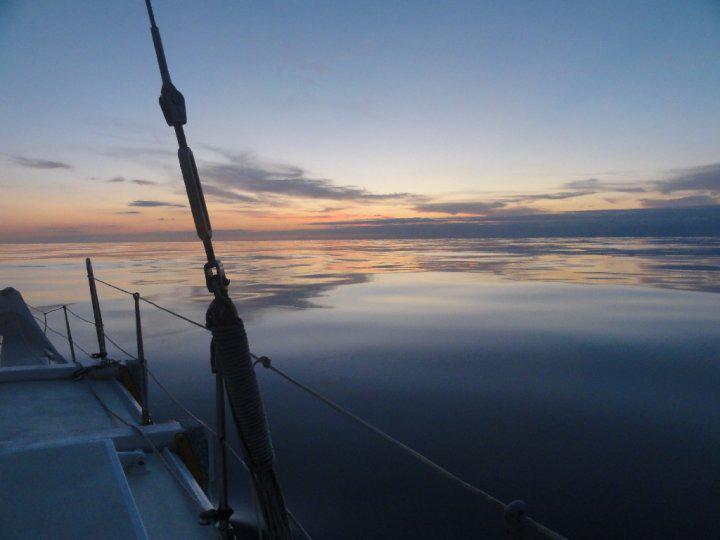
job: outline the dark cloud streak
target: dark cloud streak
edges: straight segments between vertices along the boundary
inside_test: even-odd
[[[562,184],[562,189],[576,190],[581,193],[585,194],[589,194],[607,192],[640,193],[647,191],[645,187],[637,185],[630,185],[613,182],[603,181],[596,178],[589,178],[587,179],[572,181]]]
[[[669,199],[641,199],[639,202],[646,208],[682,208],[704,206],[713,206],[718,204],[719,202],[717,198],[706,195],[695,195]]]
[[[268,164],[260,161],[251,154],[245,153],[237,155],[215,150],[221,153],[229,162],[225,163],[213,162],[204,162],[202,168],[202,176],[210,181],[219,189],[249,193],[277,195],[309,199],[318,199],[367,202],[393,200],[406,200],[419,201],[427,198],[409,193],[395,193],[377,194],[356,186],[338,185],[328,179],[308,177],[305,170],[297,166],[281,164]]]
[[[504,207],[505,203],[498,201],[487,202],[479,201],[461,201],[459,202],[439,202],[418,204],[413,208],[417,211],[425,213],[442,213],[454,215],[459,214],[486,215]]]
[[[63,162],[48,160],[37,158],[31,158],[15,155],[10,157],[14,163],[23,167],[37,169],[53,170],[54,169],[72,169],[73,167],[69,164]]]
[[[128,203],[128,207],[171,207],[184,208],[186,205],[163,201],[147,200],[135,200]]]
[[[720,206],[696,206],[681,208],[653,208],[626,210],[583,211],[533,215],[431,218],[385,218],[318,223],[322,228],[306,231],[298,231],[298,235],[307,238],[387,238],[497,238],[606,237],[652,237],[711,236],[720,235]]]
[[[666,180],[656,182],[655,185],[658,190],[663,193],[670,193],[678,191],[708,191],[714,193],[720,193],[720,163],[717,163],[708,165],[682,169],[677,169],[672,171],[672,176]]]
[[[213,184],[204,183],[203,192],[206,196],[210,196],[222,203],[233,203],[237,202],[250,203],[259,203],[258,199],[228,189],[224,189]]]
[[[522,195],[514,198],[501,199],[505,202],[528,202],[546,200],[563,200],[585,196],[591,194],[586,191],[565,191],[565,192]]]
[[[149,180],[143,179],[133,179],[129,180],[122,176],[117,176],[107,180],[108,183],[119,183],[130,182],[139,185],[146,186],[153,185],[157,185],[157,182]]]

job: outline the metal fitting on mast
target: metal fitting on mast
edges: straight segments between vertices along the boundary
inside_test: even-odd
[[[178,156],[181,170],[197,234],[203,243],[208,262],[204,271],[208,290],[217,296],[226,296],[229,281],[225,275],[221,262],[216,259],[212,242],[212,228],[194,156],[187,142],[183,127],[187,122],[187,116],[184,96],[172,83],[159,30],[156,24],[154,14],[150,0],[145,1],[151,24],[151,31],[159,68],[162,80],[161,94],[159,98],[159,103],[167,124],[174,128],[178,144]]]
[[[274,451],[243,324],[228,293],[228,281],[220,260],[215,257],[210,220],[193,154],[187,143],[183,127],[187,120],[184,98],[171,81],[159,31],[156,24],[150,0],[145,1],[151,24],[152,36],[162,80],[162,87],[159,101],[166,122],[174,128],[178,144],[178,158],[198,237],[202,240],[207,259],[203,268],[207,289],[215,295],[206,313],[207,328],[213,333],[213,349],[221,383],[217,384],[218,392],[225,390],[241,443],[241,447],[251,475],[263,517],[264,527],[269,538],[273,540],[284,540],[291,537],[287,511],[274,468]],[[210,517],[218,520],[224,530],[232,512],[225,501]],[[217,399],[225,399],[221,394]]]

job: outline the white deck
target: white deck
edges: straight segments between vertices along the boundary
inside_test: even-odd
[[[3,413],[0,417],[0,449],[9,444],[14,446],[35,442],[89,434],[101,430],[116,428],[123,425],[103,410],[90,391],[85,381],[66,380],[22,381],[2,384],[0,392],[0,409]],[[93,388],[110,408],[128,422],[138,423],[137,415],[131,411],[127,399],[123,398],[124,389],[116,381],[112,380],[93,380]]]
[[[92,394],[85,381],[73,381],[70,377],[71,369],[37,366],[25,371],[15,368],[0,368],[0,518],[2,539],[51,538],[63,539],[130,538],[172,539],[218,538],[214,527],[199,525],[198,512],[210,507],[210,503],[180,460],[170,452],[174,445],[174,436],[183,429],[175,421],[140,427],[159,449],[164,450],[167,462],[183,480],[189,491],[196,494],[194,502],[154,452],[145,438],[107,413]],[[113,378],[92,379],[92,387],[106,405],[127,422],[140,426],[140,409],[130,394]],[[144,466],[139,466],[127,458],[127,450],[143,457]]]
[[[140,539],[148,538],[117,455],[110,440],[50,446],[0,454],[0,476],[2,483],[0,490],[0,522],[2,526],[2,537],[9,540],[33,538],[69,538]]]
[[[146,473],[128,471],[127,479],[149,538],[218,538],[214,528],[201,525],[197,517],[199,512],[198,508],[189,498],[186,493],[179,490],[177,482],[167,471],[156,455],[147,455]]]
[[[73,380],[72,375],[79,366],[68,363],[47,339],[18,292],[9,287],[0,291],[0,524],[0,537],[4,539],[173,539],[218,538],[216,528],[199,524],[198,514],[212,506],[182,462],[172,451],[181,426],[175,421],[141,427],[141,409],[129,392],[117,380],[113,366],[93,370],[89,380]]]

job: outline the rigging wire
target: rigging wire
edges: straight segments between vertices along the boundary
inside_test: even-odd
[[[269,358],[252,356],[256,358],[255,366],[259,363],[302,390],[373,433],[394,445],[419,461],[468,491],[483,498],[503,511],[507,508],[506,504],[482,489],[464,480],[424,455],[391,436],[328,398],[290,376],[283,371],[273,366]],[[524,521],[540,533],[553,540],[567,540],[565,537],[529,517],[524,517]]]
[[[102,329],[105,339],[108,341],[129,358],[137,361],[139,359],[137,357],[129,352],[121,346],[112,338],[111,338],[104,329]],[[66,306],[65,306],[68,312],[69,313],[78,319],[90,325],[97,327],[96,323],[79,315],[75,312]]]
[[[166,459],[148,436],[144,432],[140,427],[128,422],[112,410],[109,407],[100,397],[96,392],[88,377],[83,377],[87,383],[90,391],[94,397],[106,412],[118,421],[129,427],[138,433],[146,441],[163,465],[174,478],[193,501],[201,510],[206,510],[204,508],[190,489],[178,476],[175,470],[168,464]],[[148,372],[159,387],[165,391],[172,400],[194,419],[200,423],[206,429],[217,437],[217,433],[206,423],[179,402],[159,381],[148,369]],[[226,442],[227,447],[231,450],[231,452],[247,470],[247,467],[239,454]],[[73,344],[90,358],[93,359],[92,354],[88,352],[73,340]],[[48,325],[49,330],[59,336],[68,339],[66,335]],[[106,336],[108,340],[129,356],[135,359],[135,357],[120,347]],[[298,522],[298,527],[305,533],[305,531]],[[93,325],[95,324],[90,321],[85,321]],[[291,516],[289,510],[287,515]],[[41,320],[33,315],[37,320]],[[295,521],[295,517],[291,518]]]
[[[260,357],[252,353],[250,355],[255,361],[255,366],[259,363],[297,387],[381,438],[394,445],[422,463],[466,490],[482,498],[502,511],[506,511],[508,505],[480,488],[464,480],[419,452],[410,447],[316,391],[297,380],[273,365],[271,360],[265,356]],[[528,516],[524,516],[522,521],[550,540],[567,540],[565,537]],[[165,312],[196,326],[207,330],[206,326],[172,310],[140,296],[140,299]],[[127,290],[97,278],[92,279],[114,289],[129,295],[134,294]],[[197,417],[184,407],[174,398],[170,398],[194,419],[200,421]],[[242,459],[231,446],[228,446],[232,454],[244,464]],[[288,510],[288,515],[298,526],[301,532],[306,533]],[[156,377],[151,374],[154,381],[158,383]],[[199,422],[203,425],[207,427],[207,423]],[[169,390],[162,388],[169,395]]]
[[[74,311],[70,308],[66,307],[67,311],[72,315],[78,319],[93,326],[96,326],[96,323],[86,318],[81,316]]]
[[[506,504],[485,491],[467,482],[412,448],[403,443],[326,397],[272,365],[268,357],[262,357],[255,361],[255,366],[259,363],[264,367],[274,372],[284,379],[363,427],[401,449],[437,472],[475,494],[481,496],[488,502],[504,510]]]
[[[297,527],[300,530],[307,540],[312,540],[311,536],[308,532],[303,526],[300,522],[293,514],[293,513],[286,509],[287,514],[288,516],[291,520]]]
[[[220,440],[219,435],[209,424],[183,404],[157,377],[148,367],[148,374],[155,383],[167,396],[175,405],[204,428],[218,440]],[[223,444],[249,474],[250,471],[244,459],[237,451],[227,440],[223,440]],[[312,540],[312,538],[297,519],[290,511],[286,509],[289,517],[308,540]],[[253,504],[257,513],[257,504],[251,488],[251,494],[253,497]],[[259,516],[256,515],[256,520],[259,524]]]
[[[46,311],[39,308],[26,303],[27,306],[32,309],[44,315],[46,315],[59,310],[63,308],[63,305],[58,305],[44,306],[47,307],[52,307],[52,309]]]
[[[92,359],[94,356],[76,342],[76,341],[72,340],[73,345],[90,358]],[[58,331],[48,325],[47,329],[59,336],[69,341],[68,336],[59,331]],[[37,316],[32,315],[36,320],[40,322],[45,322]]]
[[[204,510],[195,496],[178,476],[148,436],[144,433],[140,427],[127,422],[108,407],[97,394],[88,379],[84,377],[92,394],[106,412],[119,421],[139,433],[147,442],[163,464],[199,507]],[[161,390],[182,410],[211,434],[219,439],[217,432],[207,423],[180,402],[160,381],[148,368],[148,373]],[[228,442],[224,441],[226,447],[248,473],[249,469],[241,455]],[[287,510],[288,515],[308,540],[312,540],[312,538],[296,518]],[[105,338],[132,359],[137,360],[135,356],[129,353],[105,334]],[[74,345],[91,359],[94,359],[93,355],[73,340]],[[61,337],[68,340],[66,335],[48,325],[48,330]],[[253,494],[253,503],[255,510],[258,531],[260,532],[259,521],[257,514],[257,502]],[[94,326],[96,324],[73,313],[77,317]],[[31,315],[41,323],[41,318]],[[83,366],[78,361],[78,365]]]
[[[105,411],[111,416],[123,424],[137,432],[148,444],[163,465],[173,477],[192,501],[197,505],[200,510],[204,511],[205,508],[186,484],[179,476],[150,438],[140,427],[127,421],[111,409],[100,397],[91,383],[89,377],[83,376],[91,393]]]
[[[139,299],[159,309],[198,327],[208,330],[206,325],[202,324],[158,304],[140,295]],[[127,290],[99,279],[100,278],[93,277],[92,279],[97,282],[101,283],[118,291],[132,296],[134,294]]]
[[[170,398],[173,403],[199,424],[212,435],[219,440],[218,433],[206,422],[181,403],[179,399],[164,385],[160,381],[154,373],[147,367],[148,374],[159,388]],[[243,467],[249,473],[249,468],[242,457],[232,445],[227,441],[223,441],[223,444]],[[288,516],[308,540],[312,540],[312,538],[296,517],[286,508]],[[138,360],[138,358],[130,353],[119,345],[111,338],[103,330],[105,338],[127,356],[131,359]],[[94,322],[87,319],[67,308],[70,313],[77,318],[93,326],[97,326]],[[251,490],[257,523],[259,524],[259,517],[257,514],[257,502]],[[50,327],[47,328],[66,339],[66,336]],[[90,357],[93,356],[83,349],[73,341],[73,343]],[[257,530],[260,531],[259,525]]]

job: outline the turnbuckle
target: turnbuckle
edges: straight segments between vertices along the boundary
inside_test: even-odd
[[[229,283],[229,280],[226,276],[222,263],[219,259],[215,259],[214,261],[206,263],[203,268],[207,287],[210,292],[224,296],[227,291]]]

